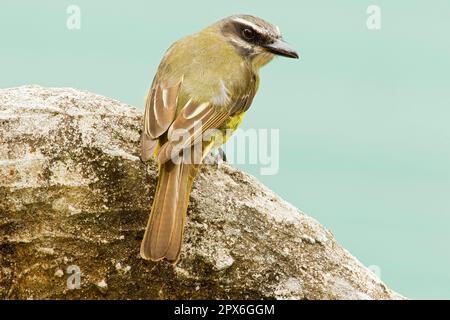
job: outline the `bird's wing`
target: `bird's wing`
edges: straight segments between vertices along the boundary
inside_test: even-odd
[[[179,93],[183,79],[181,78],[178,82],[173,85],[169,85],[158,79],[155,80],[148,94],[146,101],[144,115],[144,130],[141,139],[141,157],[144,162],[150,159],[158,142],[158,138],[165,133],[174,120],[176,113]]]
[[[227,108],[218,108],[209,102],[201,103],[196,102],[191,99],[186,104],[177,116],[174,121],[170,126],[167,133],[167,142],[161,148],[158,155],[158,162],[164,163],[182,151],[195,145],[202,145],[202,141],[208,143],[209,139],[213,136],[215,132],[207,130],[217,129],[223,126],[230,117],[234,116],[246,111],[252,102],[255,92],[253,88],[248,93],[243,95],[236,100],[232,105]]]
[[[170,86],[161,81],[156,81],[150,90],[146,101],[144,117],[144,131],[150,138],[155,139],[161,136],[167,130],[174,120],[177,108],[178,97],[183,79],[181,79],[175,84]]]
[[[190,99],[177,116],[175,120],[170,126],[167,133],[167,141],[161,148],[158,155],[158,159],[160,163],[164,163],[183,150],[196,144],[203,141],[205,132],[206,134],[208,129],[216,129],[223,125],[230,116],[230,113],[228,109],[219,109],[210,103],[208,102],[202,103],[198,103]]]
[[[164,143],[161,147],[158,154],[158,160],[161,164],[167,162],[173,155],[182,150],[195,145],[204,140],[207,130],[214,129],[218,129],[231,117],[246,111],[251,104],[256,91],[253,81],[244,95],[243,94],[234,101],[230,106],[223,108],[219,108],[208,102],[197,102],[191,99],[177,112],[178,98],[183,80],[182,78],[175,84],[170,86],[156,79],[148,95],[145,108],[144,119],[144,131],[142,137],[142,159],[145,161],[150,158],[158,142],[158,138],[167,133],[167,142],[164,138]]]

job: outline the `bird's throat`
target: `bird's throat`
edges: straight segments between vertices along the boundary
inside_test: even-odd
[[[273,60],[274,56],[272,53],[267,52],[263,52],[255,55],[252,57],[252,65],[254,70],[257,71],[261,68],[267,64],[272,60]]]

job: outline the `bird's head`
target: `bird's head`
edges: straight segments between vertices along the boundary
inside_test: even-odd
[[[299,57],[298,53],[283,41],[279,28],[268,22],[260,18],[249,15],[236,15],[224,19],[218,23],[221,32],[227,41],[233,45],[238,53],[245,58],[250,59],[255,66],[261,67],[271,61],[275,55],[298,59]]]

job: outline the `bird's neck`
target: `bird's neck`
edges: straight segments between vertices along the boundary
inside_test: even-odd
[[[273,60],[274,56],[273,54],[266,52],[268,53],[260,53],[250,58],[253,69],[256,72],[254,73],[258,73],[260,69],[271,61]]]

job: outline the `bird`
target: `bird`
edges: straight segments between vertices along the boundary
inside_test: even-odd
[[[189,199],[194,179],[198,172],[203,159],[214,149],[226,142],[232,132],[240,125],[246,112],[249,108],[258,89],[260,80],[259,70],[277,56],[299,59],[299,54],[285,42],[278,27],[256,16],[240,14],[225,18],[198,32],[180,39],[170,46],[161,61],[146,98],[141,139],[141,159],[145,162],[154,157],[158,164],[158,180],[149,218],[140,248],[140,256],[144,259],[154,261],[166,260],[174,265],[179,261]]]

